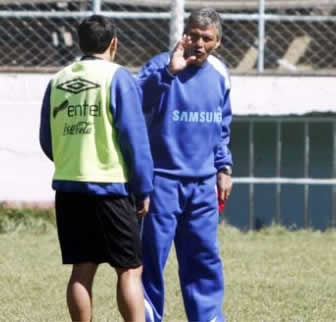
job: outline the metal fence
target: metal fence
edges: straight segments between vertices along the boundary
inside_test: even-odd
[[[135,70],[154,54],[169,49],[173,32],[180,33],[182,29],[171,23],[173,18],[179,22],[175,9],[182,10],[182,21],[192,9],[207,5],[211,5],[216,8],[222,17],[224,33],[222,44],[217,54],[223,58],[233,73],[271,73],[336,75],[336,1],[326,0],[223,0],[219,1],[179,0],[132,0],[86,0],[21,0],[13,1],[1,0],[0,5],[0,70],[28,71],[35,70],[39,71],[57,69],[74,60],[80,53],[77,43],[76,28],[80,19],[95,12],[115,18],[118,26],[121,47],[116,61]]]

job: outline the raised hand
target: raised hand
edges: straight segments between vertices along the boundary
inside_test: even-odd
[[[170,61],[168,68],[171,73],[175,74],[187,67],[188,65],[192,63],[196,60],[196,56],[192,54],[192,42],[190,38],[190,36],[184,35],[183,35],[182,39],[177,43],[171,54]]]

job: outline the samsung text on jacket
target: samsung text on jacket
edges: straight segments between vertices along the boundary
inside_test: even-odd
[[[201,111],[203,112],[192,111],[188,111],[190,112],[184,111],[174,110],[172,114],[172,117],[173,121],[188,122],[210,123],[221,123],[222,121],[222,113],[220,110],[216,112],[209,112]]]

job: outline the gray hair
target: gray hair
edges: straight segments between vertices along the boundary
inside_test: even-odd
[[[216,27],[218,40],[221,41],[222,35],[222,30],[221,19],[219,15],[215,9],[211,8],[201,8],[203,9],[193,11],[190,15],[187,20],[186,27],[187,30],[190,25],[197,25],[204,26],[213,25]]]

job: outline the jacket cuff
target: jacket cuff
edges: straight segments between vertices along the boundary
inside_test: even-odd
[[[147,193],[145,194],[136,194],[135,196],[136,200],[138,200],[142,201],[148,198],[149,196],[149,194]]]
[[[229,165],[225,165],[224,167],[218,170],[218,172],[220,172],[230,176],[232,176],[232,167]]]

